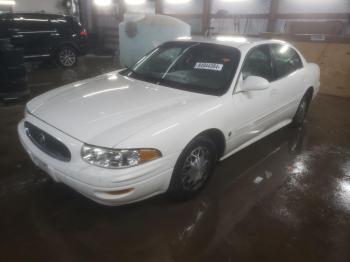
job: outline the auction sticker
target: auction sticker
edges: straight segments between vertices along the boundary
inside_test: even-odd
[[[194,68],[197,69],[201,69],[217,71],[221,71],[223,67],[223,64],[211,63],[209,63],[197,62]]]

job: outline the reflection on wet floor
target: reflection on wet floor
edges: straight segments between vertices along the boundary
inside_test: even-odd
[[[51,88],[54,88],[66,84],[74,82],[91,77],[114,70],[118,69],[119,67],[115,57],[109,56],[98,56],[91,55],[80,58],[77,66],[70,69],[63,69],[59,67],[54,63],[50,62],[44,63],[31,64],[27,63],[26,66],[28,74],[28,84],[34,96]],[[45,72],[43,75],[43,71]]]
[[[122,207],[105,207],[94,203],[63,185],[56,184],[32,164],[20,146],[15,132],[17,123],[23,116],[23,104],[0,107],[1,124],[0,157],[0,261],[204,261],[350,261],[350,119],[348,115],[350,108],[350,100],[324,96],[319,96],[313,104],[305,127],[301,129],[284,128],[218,164],[214,175],[205,189],[197,198],[186,202],[172,202],[161,196],[133,205]],[[55,68],[39,68],[30,78],[34,92],[39,93],[64,83],[63,75],[55,74]],[[100,73],[96,65],[109,65],[101,68],[114,68],[106,59],[92,59],[92,65],[86,65],[87,71],[79,65],[77,79]],[[68,81],[76,80],[75,76]]]

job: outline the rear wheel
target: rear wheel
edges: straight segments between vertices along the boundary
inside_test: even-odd
[[[64,46],[60,48],[58,52],[57,58],[59,65],[65,68],[73,67],[77,62],[77,54],[76,50],[72,47],[68,46]]]
[[[303,126],[308,110],[311,99],[311,93],[309,92],[305,94],[301,101],[293,119],[291,125],[293,127],[299,127]]]
[[[170,185],[167,193],[170,197],[181,200],[190,198],[197,194],[204,186],[212,173],[214,167],[217,159],[217,151],[214,143],[206,137],[202,136],[194,139],[184,150],[180,156],[175,166]]]

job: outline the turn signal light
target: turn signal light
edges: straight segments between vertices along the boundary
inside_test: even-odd
[[[140,163],[144,163],[149,161],[154,160],[161,157],[162,156],[160,152],[158,150],[150,149],[142,149],[137,153],[139,153]]]

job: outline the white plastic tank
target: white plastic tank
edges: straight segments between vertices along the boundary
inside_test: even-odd
[[[150,51],[159,45],[165,42],[176,39],[176,38],[190,36],[190,25],[178,19],[169,16],[161,15],[130,14],[129,14],[125,14],[125,21],[119,24],[119,37],[120,63],[124,66],[130,66],[135,63]]]

